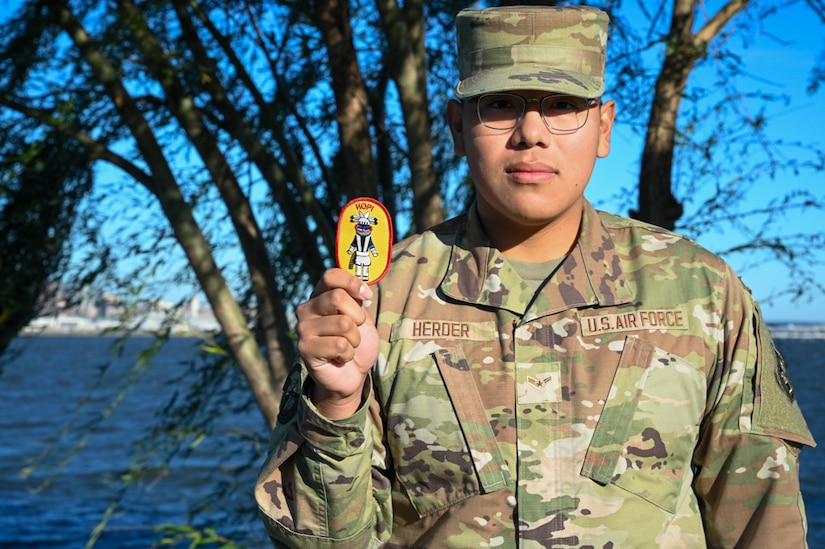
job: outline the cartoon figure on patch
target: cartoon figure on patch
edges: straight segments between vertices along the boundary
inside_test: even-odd
[[[375,199],[368,197],[359,197],[351,200],[341,209],[337,221],[335,257],[337,267],[351,273],[358,279],[367,284],[375,284],[387,273],[390,264],[393,239],[392,230],[392,220],[386,207]]]
[[[370,254],[374,257],[378,257],[378,252],[372,240],[372,226],[378,224],[378,219],[369,215],[359,210],[358,215],[352,215],[349,220],[355,224],[355,235],[346,253],[350,256],[349,269],[355,269],[355,275],[365,281],[369,281],[369,268],[371,264],[371,259]]]

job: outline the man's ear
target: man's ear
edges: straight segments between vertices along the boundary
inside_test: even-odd
[[[615,101],[609,100],[599,107],[600,124],[599,135],[599,142],[597,152],[597,157],[602,158],[608,156],[610,149],[610,143],[613,125],[615,117]]]
[[[465,152],[463,132],[463,111],[464,107],[462,103],[452,98],[448,103],[446,115],[454,145],[454,152],[458,157],[465,156]]]

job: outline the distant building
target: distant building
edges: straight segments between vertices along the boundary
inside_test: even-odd
[[[21,333],[98,333],[103,331],[120,329],[153,332],[168,330],[175,334],[184,334],[219,331],[220,327],[210,307],[204,305],[196,294],[191,300],[180,305],[165,300],[147,301],[129,304],[119,297],[89,286],[83,288],[70,298],[66,297],[65,288],[59,285],[53,285],[41,296],[40,313]]]

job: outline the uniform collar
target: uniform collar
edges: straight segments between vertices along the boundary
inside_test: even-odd
[[[475,204],[469,211],[466,224],[458,230],[445,276],[441,284],[444,294],[456,300],[481,306],[506,309],[528,320],[573,308],[616,305],[632,301],[633,294],[628,284],[612,239],[593,206],[585,199],[580,234],[576,245],[538,295],[534,296],[498,250],[492,247],[479,219]]]

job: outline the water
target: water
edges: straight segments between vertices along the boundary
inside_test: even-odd
[[[82,548],[119,492],[112,473],[127,471],[135,454],[133,444],[143,436],[143,430],[157,421],[165,404],[176,394],[183,395],[179,379],[199,352],[196,339],[178,338],[170,339],[139,381],[129,387],[125,397],[104,421],[97,421],[111,405],[117,388],[125,385],[139,354],[150,346],[153,339],[141,336],[127,341],[121,357],[112,354],[113,337],[48,336],[17,339],[2,363],[0,395],[0,548]],[[186,524],[191,506],[208,506],[204,520],[214,520],[211,526],[227,528],[226,514],[238,503],[249,505],[248,521],[230,524],[241,532],[231,538],[250,546],[266,547],[263,529],[251,506],[255,469],[240,473],[235,469],[245,461],[233,457],[232,449],[260,465],[265,448],[249,441],[255,437],[266,437],[266,428],[259,412],[224,412],[215,436],[202,442],[189,457],[176,457],[169,472],[150,477],[145,485],[131,488],[116,509],[95,547],[101,549],[134,549],[150,547],[159,536],[151,526],[166,523]],[[95,424],[93,434],[84,441],[70,432],[51,444],[65,426]],[[235,494],[213,499],[212,492],[221,479],[236,482]],[[43,456],[40,466],[30,478],[21,478],[21,471],[39,456]],[[81,441],[84,447],[71,458],[57,477],[51,474]],[[85,398],[86,405],[78,410],[78,402]],[[55,450],[45,456],[44,451],[53,445]]]
[[[805,448],[800,456],[801,482],[809,524],[808,542],[811,549],[825,549],[825,376],[825,340],[819,339],[777,339],[776,344],[786,363],[797,394],[798,400],[813,435],[819,446],[815,448]]]
[[[76,444],[71,434],[61,437],[53,453],[45,457],[39,470],[26,480],[19,473],[43,452],[66,424],[93,421],[109,406],[114,389],[123,383],[139,353],[151,344],[149,337],[129,340],[120,359],[109,351],[114,338],[49,336],[17,339],[10,351],[19,355],[0,359],[3,370],[0,380],[0,549],[81,549],[119,491],[107,475],[128,468],[133,455],[132,443],[140,438],[141,430],[153,423],[160,409],[181,387],[177,380],[197,353],[197,341],[184,338],[172,339],[154,360],[152,368],[135,384],[109,418],[99,424],[81,451],[71,458],[61,473],[38,492],[37,487],[51,478],[48,472]],[[147,549],[159,537],[150,526],[168,522],[186,523],[191,506],[207,505],[204,518],[219,528],[228,524],[238,528],[232,539],[254,548],[269,546],[251,503],[251,492],[255,470],[237,472],[233,458],[245,449],[253,462],[264,459],[260,438],[266,436],[262,419],[254,411],[223,413],[217,431],[226,448],[208,438],[189,458],[176,460],[170,474],[138,490],[129,490],[95,546],[100,549]],[[784,354],[802,406],[815,437],[825,446],[825,348],[822,340],[781,339],[776,343]],[[802,455],[802,481],[810,525],[809,542],[811,549],[825,549],[825,450],[806,448]],[[234,495],[213,498],[216,475],[235,482]],[[239,504],[251,505],[244,519],[228,519],[226,514]],[[77,402],[87,396],[87,405],[77,412]]]

